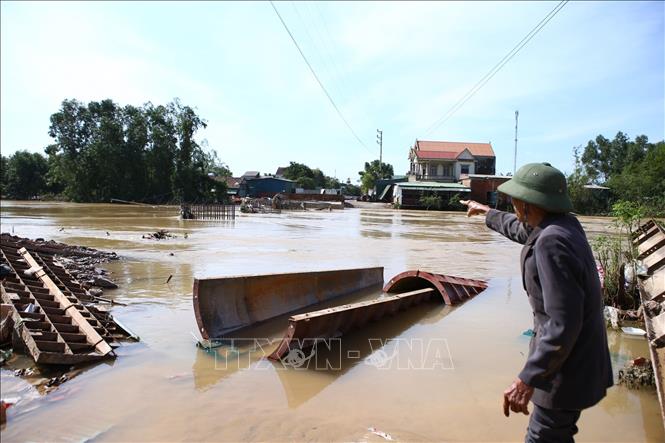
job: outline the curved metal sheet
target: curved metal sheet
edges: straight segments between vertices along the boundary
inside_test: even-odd
[[[387,293],[397,293],[416,290],[430,287],[436,290],[447,305],[454,305],[466,300],[484,290],[488,286],[484,281],[431,273],[417,270],[411,270],[399,274],[394,277],[384,286],[383,291]]]
[[[437,294],[433,288],[425,288],[406,293],[383,297],[378,299],[344,305],[336,307],[292,316],[289,320],[289,325],[284,337],[277,348],[268,358],[274,360],[280,360],[288,356],[291,350],[310,348],[318,341],[340,336],[351,330],[359,328],[370,322],[377,320],[433,298]]]
[[[380,288],[383,283],[383,267],[342,270],[247,276],[195,279],[193,290],[193,304],[199,331],[204,339],[222,338],[227,333],[276,317],[368,288]]]

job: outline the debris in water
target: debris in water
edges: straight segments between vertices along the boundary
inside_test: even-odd
[[[6,410],[10,408],[14,403],[3,401],[0,401],[0,424],[5,424],[7,420],[6,415]]]
[[[621,383],[632,389],[643,387],[655,387],[655,375],[650,361],[646,358],[640,357],[628,362],[625,367],[619,370],[618,376],[620,385]]]
[[[604,316],[608,327],[615,329],[619,329],[619,312],[617,308],[609,306],[604,306]]]
[[[383,438],[388,441],[394,441],[394,439],[390,434],[383,432],[379,430],[374,427],[370,427],[369,429],[368,427],[368,431],[374,434]]]
[[[174,275],[169,275],[169,276],[166,281],[166,284],[168,284],[171,280],[173,276]]]
[[[26,377],[34,375],[35,371],[33,368],[24,368],[14,371],[14,375],[18,377],[20,377],[25,376]]]
[[[109,279],[98,275],[93,277],[92,284],[93,285],[98,287],[110,289],[114,289],[118,288],[118,285]]]
[[[182,372],[184,373],[180,373],[172,375],[167,377],[168,380],[174,380],[184,378],[190,376],[191,376],[191,374],[186,372]]]
[[[168,231],[164,229],[160,229],[160,230],[144,235],[142,235],[142,238],[147,239],[161,240],[169,238],[174,238],[175,236]]]
[[[644,336],[646,335],[646,331],[640,328],[630,327],[623,327],[621,328],[624,334],[635,336]]]

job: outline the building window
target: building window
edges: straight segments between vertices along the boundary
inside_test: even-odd
[[[446,177],[452,177],[453,175],[452,165],[444,165],[443,170],[443,176]]]
[[[461,174],[469,174],[469,165],[467,164],[462,164],[461,167]]]
[[[432,176],[436,176],[437,172],[437,167],[435,165],[431,165],[430,168],[429,175]]]

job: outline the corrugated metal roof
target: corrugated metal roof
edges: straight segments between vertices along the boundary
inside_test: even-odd
[[[459,142],[437,141],[416,140],[415,146],[416,150],[425,151],[452,152],[456,153],[457,156],[467,148],[471,154],[475,156],[482,156],[495,157],[495,154],[490,143],[477,143]]]
[[[388,184],[384,189],[380,197],[379,196],[379,200],[383,200],[390,189],[392,188],[393,184]]]

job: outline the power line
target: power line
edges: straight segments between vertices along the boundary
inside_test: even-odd
[[[569,1],[566,0],[559,3],[518,43],[482,78],[463,96],[452,106],[444,116],[439,119],[427,129],[426,134],[429,134],[447,121],[467,102],[495,75],[549,22]]]
[[[305,62],[319,85],[334,108],[341,119],[359,143],[370,152],[372,152],[359,137],[348,122],[321,81],[291,32],[276,7],[272,0],[270,2],[270,3],[283,26]]]

